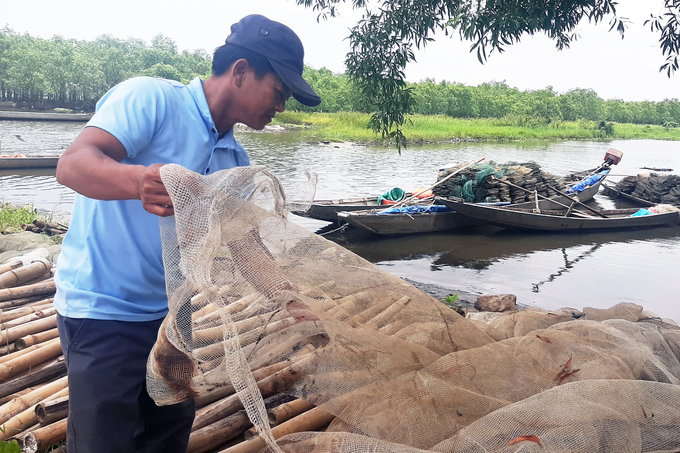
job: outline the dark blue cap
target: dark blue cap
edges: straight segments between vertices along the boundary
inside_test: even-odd
[[[270,20],[263,15],[249,15],[231,26],[231,32],[225,43],[241,47],[266,57],[280,78],[293,92],[293,97],[302,104],[309,106],[318,106],[322,100],[304,79],[302,75],[304,68],[304,49],[301,41],[292,29],[278,22]]]

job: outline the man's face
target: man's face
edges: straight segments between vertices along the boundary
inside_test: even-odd
[[[285,103],[292,93],[283,83],[278,75],[271,73],[267,73],[263,78],[258,79],[252,69],[248,67],[247,72],[242,88],[243,99],[242,106],[242,111],[240,112],[241,122],[254,129],[259,130],[263,129],[273,119],[277,112],[283,112],[285,109]]]

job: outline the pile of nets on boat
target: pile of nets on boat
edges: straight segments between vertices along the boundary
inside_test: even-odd
[[[542,196],[548,197],[554,195],[549,186],[562,190],[567,188],[564,179],[543,171],[536,162],[498,164],[491,162],[487,164],[474,164],[433,189],[434,194],[441,197],[454,197],[463,199],[468,202],[485,202],[489,203],[502,202],[519,203],[533,200],[533,196],[521,189],[515,188],[494,180],[494,178],[504,180],[531,192],[535,190]],[[440,170],[436,181],[440,181],[452,173],[464,167],[468,163],[462,163],[457,166]]]
[[[640,180],[633,176],[625,177],[616,184],[616,190],[622,193],[628,194],[647,201],[658,204],[659,203],[680,206],[680,176],[676,175],[662,175],[653,173],[647,178]]]
[[[574,313],[512,312],[485,319],[466,319],[448,306],[340,246],[287,220],[290,203],[276,178],[259,167],[240,167],[204,177],[175,165],[165,165],[160,172],[174,204],[176,216],[162,220],[161,226],[170,310],[148,362],[148,390],[158,404],[168,404],[225,391],[247,413],[263,445],[271,451],[302,452],[492,452],[511,451],[656,452],[680,450],[680,329],[670,324],[645,322],[644,314],[627,307],[612,312]],[[307,400],[329,416],[322,431],[293,433],[276,440],[269,423],[263,399],[280,392]]]

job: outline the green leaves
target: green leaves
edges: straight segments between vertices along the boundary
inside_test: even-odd
[[[211,73],[211,57],[203,50],[178,53],[177,47],[171,39],[160,34],[153,38],[150,46],[137,39],[120,40],[109,35],[102,35],[92,42],[74,40],[56,36],[48,40],[17,34],[5,26],[0,32],[0,94],[6,99],[36,107],[65,107],[79,109],[93,109],[96,102],[108,89],[124,80],[137,75],[146,75],[169,78],[180,81],[187,82],[199,75],[206,76]]]
[[[662,35],[659,40],[662,54],[666,56],[666,62],[660,67],[659,72],[665,71],[669,77],[680,68],[678,59],[680,56],[680,2],[677,0],[665,0],[665,6],[666,12],[658,16],[650,15],[650,19],[645,21],[645,25],[650,24],[650,28],[652,32],[658,32]]]
[[[571,42],[577,39],[576,26],[584,19],[596,23],[611,15],[610,30],[615,30],[624,37],[628,19],[616,16],[616,0],[489,0],[483,1],[461,0],[378,0],[374,11],[366,0],[351,0],[353,8],[366,8],[363,18],[351,29],[349,38],[351,49],[346,59],[347,72],[351,79],[357,83],[371,108],[376,111],[368,126],[382,135],[383,139],[393,140],[399,150],[407,144],[400,128],[404,123],[404,114],[411,110],[414,100],[404,81],[404,71],[407,64],[415,60],[413,48],[422,48],[432,41],[435,31],[443,31],[447,34],[457,30],[461,39],[472,42],[470,50],[476,52],[479,62],[483,64],[494,51],[503,52],[505,47],[520,41],[523,36],[543,32],[553,40],[558,50],[570,47]],[[667,60],[660,70],[666,71],[669,76],[678,69],[680,45],[680,0],[665,0],[666,14],[650,19],[651,30],[661,34],[660,47]],[[317,19],[338,15],[337,5],[345,0],[296,0],[297,4],[312,8],[320,13]]]
[[[0,441],[0,453],[21,453],[21,448],[15,439],[10,441]]]

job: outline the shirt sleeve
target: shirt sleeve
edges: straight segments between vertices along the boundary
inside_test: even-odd
[[[87,125],[96,127],[107,131],[119,140],[126,150],[128,157],[133,158],[149,144],[164,121],[168,102],[163,86],[164,80],[147,77],[137,77],[120,83],[105,94],[97,104],[96,113]]]

